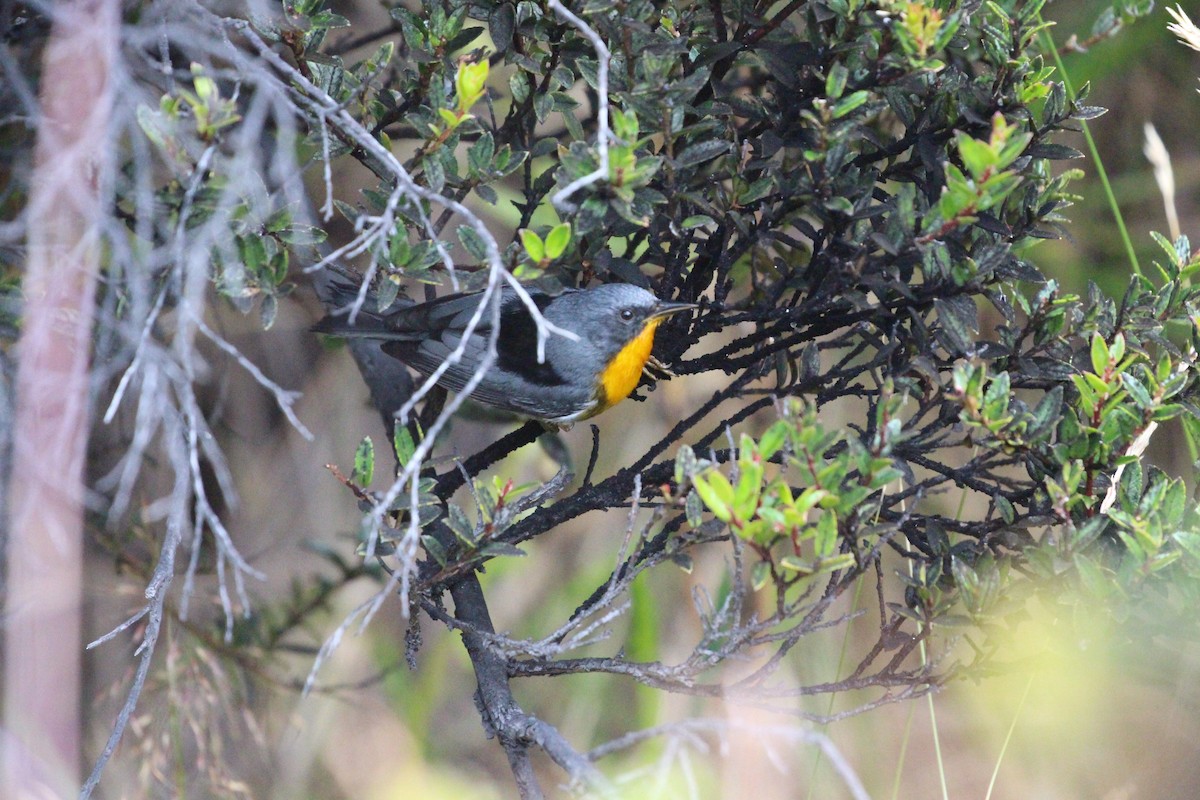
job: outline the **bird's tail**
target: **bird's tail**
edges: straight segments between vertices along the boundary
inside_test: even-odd
[[[354,308],[358,301],[360,286],[341,278],[330,281],[326,286],[327,304],[333,311],[311,327],[312,332],[345,337],[378,337],[387,330],[383,317],[378,313],[376,297],[373,292],[368,292],[357,312],[353,313]]]

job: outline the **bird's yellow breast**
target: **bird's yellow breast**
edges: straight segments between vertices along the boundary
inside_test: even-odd
[[[646,324],[642,331],[619,351],[602,373],[600,383],[601,409],[614,405],[627,397],[638,384],[644,367],[651,353],[655,332],[660,320],[651,318]]]

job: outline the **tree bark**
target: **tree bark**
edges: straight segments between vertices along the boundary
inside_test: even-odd
[[[89,411],[88,360],[100,253],[101,181],[109,171],[109,121],[112,102],[111,71],[119,28],[119,3],[115,0],[80,0],[55,4],[52,31],[45,53],[34,172],[26,215],[28,256],[23,286],[23,325],[19,341],[6,562],[3,776],[0,782],[9,798],[73,797],[78,791],[80,760],[80,687],[83,482]]]

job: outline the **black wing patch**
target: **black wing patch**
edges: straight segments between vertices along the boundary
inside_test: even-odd
[[[565,385],[565,379],[549,362],[537,363],[537,327],[525,303],[514,294],[505,298],[500,314],[500,332],[497,340],[498,366],[504,371],[518,375],[532,384],[547,387]],[[539,311],[544,311],[555,297],[541,293],[531,293],[532,298]]]
[[[432,302],[398,310],[389,315],[383,348],[385,353],[406,363],[425,374],[431,373],[458,344],[467,317],[474,312],[478,302],[477,294],[444,297]],[[537,327],[524,302],[513,292],[504,290],[501,306],[496,369],[519,377],[536,387],[553,387],[566,385],[565,379],[550,363],[537,363]],[[460,364],[447,372],[443,382],[456,389],[466,382],[472,370]],[[478,343],[477,356],[481,355],[483,343],[491,333],[486,313],[471,337],[472,342]],[[534,290],[530,295],[538,309],[544,311],[556,297]],[[515,387],[499,388],[501,394]]]

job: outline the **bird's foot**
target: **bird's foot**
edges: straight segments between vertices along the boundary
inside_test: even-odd
[[[643,367],[643,374],[655,381],[664,379],[677,377],[677,375],[667,366],[652,355],[647,360]]]

